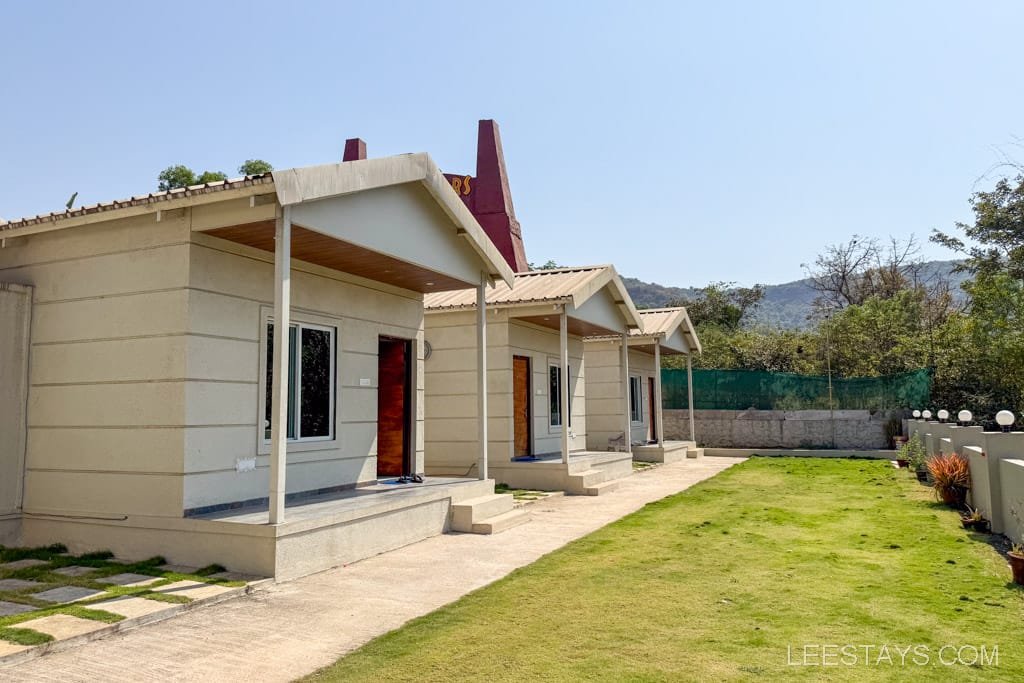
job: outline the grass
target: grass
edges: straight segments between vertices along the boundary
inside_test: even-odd
[[[209,575],[225,570],[221,565],[210,565],[190,574],[165,571],[158,567],[166,562],[161,556],[130,564],[112,563],[113,553],[102,551],[75,556],[67,555],[62,544],[38,548],[8,548],[0,546],[0,564],[23,559],[36,559],[45,561],[49,564],[19,569],[0,569],[0,579],[12,578],[35,581],[46,585],[18,590],[0,591],[0,600],[28,605],[35,610],[0,618],[0,640],[33,646],[53,639],[49,636],[29,629],[15,627],[20,623],[54,614],[64,614],[107,623],[113,623],[123,620],[122,616],[94,608],[97,604],[116,597],[131,596],[175,604],[192,602],[188,597],[153,592],[159,588],[183,579],[227,586],[242,586],[246,582],[217,579]],[[57,605],[34,598],[33,594],[60,586],[76,586],[105,591],[101,595],[69,604]],[[145,586],[120,586],[102,583],[96,580],[121,573],[132,573],[155,577],[160,579]],[[66,576],[55,573],[55,569],[72,565],[92,567],[95,571],[79,577]]]
[[[513,573],[499,581],[377,639],[308,679],[315,681],[482,680],[841,680],[845,681],[904,680],[1024,680],[1024,594],[1012,583],[1006,562],[982,536],[963,531],[956,512],[936,503],[931,491],[885,461],[756,457],[678,495],[658,501]],[[944,645],[998,647],[998,666],[942,665],[938,652]],[[790,664],[820,645],[856,647],[857,664],[844,666],[798,666]],[[903,664],[894,648],[924,647],[928,663],[919,666],[910,655]]]
[[[0,639],[13,643],[21,645],[30,646],[38,645],[55,640],[52,636],[29,629],[4,627],[0,627]]]
[[[495,484],[495,493],[500,494],[512,494],[515,501],[530,501],[542,499],[550,495],[550,492],[528,489],[513,488],[508,485],[503,483]]]

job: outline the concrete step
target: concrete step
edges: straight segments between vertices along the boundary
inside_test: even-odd
[[[617,480],[607,481],[591,486],[585,487],[583,491],[584,495],[595,496],[608,493],[617,489],[622,480],[618,479]]]
[[[686,454],[688,458],[700,458],[704,457],[704,448],[688,448]]]
[[[599,484],[607,480],[607,474],[604,470],[596,469],[590,469],[570,476],[578,484],[580,488],[585,488]]]
[[[472,525],[471,532],[478,534],[493,534],[500,533],[514,527],[525,523],[531,521],[531,513],[523,509],[516,509],[482,520]]]
[[[472,532],[474,526],[484,520],[496,517],[514,509],[514,497],[510,494],[492,494],[467,499],[451,505],[451,528],[456,531],[467,532]]]

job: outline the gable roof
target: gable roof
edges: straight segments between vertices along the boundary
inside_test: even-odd
[[[638,313],[643,323],[642,329],[635,329],[630,331],[630,339],[637,340],[664,341],[670,337],[679,329],[689,349],[702,353],[702,347],[685,307],[670,307],[672,308],[640,309]],[[614,336],[600,335],[588,338],[595,341],[601,341],[619,338]]]
[[[481,260],[492,279],[512,283],[512,270],[476,219],[454,191],[432,159],[425,152],[308,167],[277,170],[269,173],[157,192],[45,214],[0,223],[0,237],[13,237],[138,215],[156,211],[218,201],[235,196],[275,194],[281,206],[292,205],[369,190],[410,183],[420,183],[455,225],[457,235],[466,240]]]
[[[702,348],[698,337],[685,307],[670,307],[672,308],[641,309],[639,313],[644,323],[642,332],[634,332],[630,334],[635,337],[648,337],[664,339],[672,335],[676,330],[680,328],[689,348],[702,354]]]
[[[630,328],[639,329],[642,324],[640,317],[625,286],[612,265],[597,265],[532,271],[515,273],[513,287],[501,282],[486,288],[486,306],[510,307],[549,303],[566,303],[578,308],[598,292],[608,286],[612,291],[615,302]],[[425,308],[429,311],[468,309],[476,309],[476,289],[425,294]]]
[[[117,212],[110,220],[164,208],[165,203],[174,202],[174,208],[196,202],[194,198],[227,191],[254,188],[259,190],[248,194],[274,193],[272,173],[261,174],[179,188],[82,206],[77,208],[4,221],[0,220],[0,232],[17,230],[19,234],[29,234],[59,227],[59,223],[67,222],[70,228],[73,220],[74,224],[104,220],[108,218],[95,215],[110,212]]]

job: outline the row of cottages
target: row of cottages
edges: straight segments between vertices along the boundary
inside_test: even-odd
[[[513,282],[512,269],[432,160],[423,153],[283,170],[0,224],[0,428],[0,544],[13,545],[65,544],[73,551],[108,549],[125,559],[162,555],[174,563],[204,566],[215,561],[242,572],[286,579],[358,559],[450,529],[452,510],[463,504],[463,523],[478,502],[493,513],[513,508],[510,495],[494,503],[494,482],[484,477],[432,477],[421,484],[401,485],[424,472],[424,294]]]
[[[529,519],[494,483],[595,494],[631,472],[631,457],[666,458],[693,444],[664,442],[660,408],[659,355],[700,351],[683,309],[638,312],[612,266],[530,272],[508,188],[497,125],[480,122],[476,176],[443,174],[425,153],[366,160],[365,143],[348,140],[343,163],[293,169],[158,193],[0,224],[0,543],[8,545],[63,543],[74,552],[107,549],[128,560],[161,555],[173,563],[199,566],[217,562],[237,571],[286,579],[356,560],[449,530],[492,533]]]
[[[516,273],[513,287],[501,282],[487,288],[484,309],[478,307],[476,293],[468,290],[428,294],[425,298],[427,347],[425,408],[427,413],[426,472],[438,476],[465,476],[479,472],[509,486],[591,495],[614,489],[619,479],[632,473],[632,461],[667,462],[700,455],[694,441],[666,441],[662,429],[660,356],[701,352],[699,341],[684,307],[637,311],[614,267],[609,265]],[[472,354],[481,313],[487,318],[487,401],[482,404],[477,382],[477,358]],[[478,414],[488,415],[488,461],[480,461],[478,443],[472,437]]]

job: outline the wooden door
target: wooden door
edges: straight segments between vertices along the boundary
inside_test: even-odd
[[[657,418],[659,414],[659,407],[656,402],[656,387],[654,378],[649,378],[649,383],[648,400],[649,406],[648,437],[648,441],[657,441],[658,437],[658,431]]]
[[[530,379],[531,365],[529,357],[513,356],[513,393],[514,431],[514,457],[525,457],[532,455],[531,440],[532,419]]]
[[[377,477],[400,476],[411,473],[410,449],[411,385],[411,341],[381,337],[379,341],[378,372],[378,423],[377,446]]]

